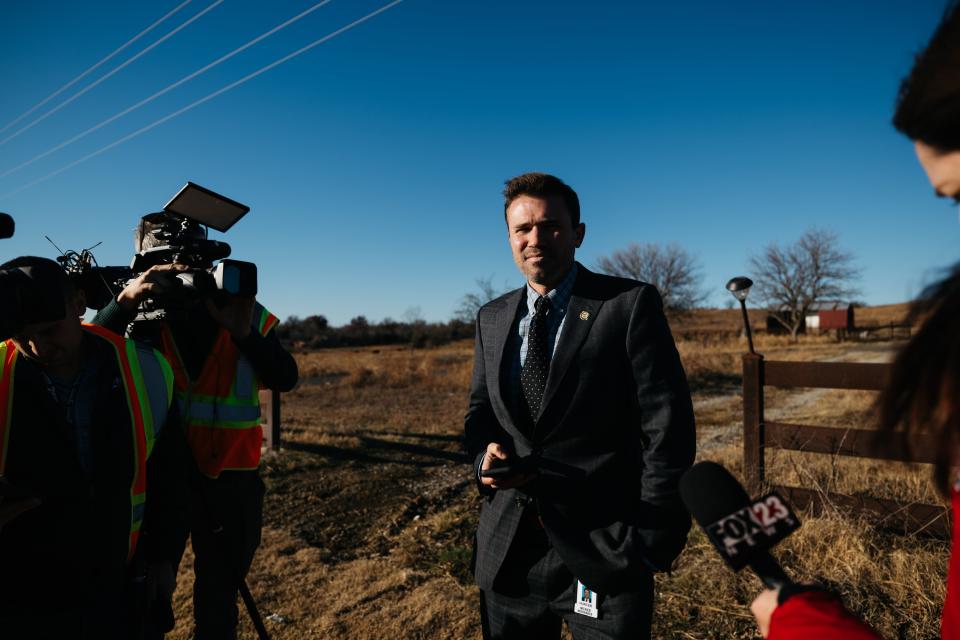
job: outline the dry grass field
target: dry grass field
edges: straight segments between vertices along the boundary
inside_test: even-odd
[[[248,580],[273,638],[479,638],[478,596],[467,569],[478,504],[461,448],[462,422],[472,363],[472,344],[461,343],[433,349],[379,348],[325,350],[300,354],[301,384],[283,399],[284,450],[266,456],[263,467],[267,487],[264,539]],[[841,592],[848,603],[889,638],[936,638],[948,550],[946,541],[894,535],[830,509],[819,517],[802,514],[803,527],[777,549],[785,567],[800,580],[817,580]],[[740,358],[746,342],[736,337],[739,310],[675,318],[671,322],[692,387],[698,424],[699,459],[717,460],[739,474],[741,449]],[[673,573],[657,576],[655,638],[756,638],[747,605],[760,586],[754,576],[731,574],[696,527]],[[798,453],[770,452],[768,472],[771,480],[843,492],[863,492],[908,500],[937,501],[927,469]],[[873,393],[806,390],[791,392],[768,390],[767,413],[771,418],[835,426],[867,426]],[[878,361],[888,358],[895,343],[839,343],[828,337],[805,337],[796,345],[784,337],[757,336],[757,349],[771,359]],[[189,557],[182,568],[176,600],[178,627],[172,638],[189,638]],[[244,620],[242,638],[255,638],[252,627]]]

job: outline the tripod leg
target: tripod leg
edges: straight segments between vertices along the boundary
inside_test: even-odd
[[[261,617],[255,602],[244,579],[239,579],[239,591],[252,622],[257,632],[259,640],[269,640],[269,636]]]

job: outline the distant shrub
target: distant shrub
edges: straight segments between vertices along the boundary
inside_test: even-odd
[[[401,322],[388,318],[378,323],[371,323],[363,316],[357,316],[344,326],[331,327],[323,315],[313,315],[302,319],[296,316],[291,316],[276,328],[278,339],[288,348],[298,350],[334,347],[343,347],[400,344],[408,345],[414,348],[423,348],[443,345],[453,341],[474,337],[474,323],[455,319],[444,323],[430,323],[420,320]]]

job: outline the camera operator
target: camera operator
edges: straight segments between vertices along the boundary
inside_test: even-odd
[[[142,347],[100,327],[80,324],[87,302],[58,264],[45,258],[21,257],[0,266],[4,276],[16,275],[19,286],[2,313],[19,313],[22,322],[13,338],[0,343],[0,627],[3,638],[77,638],[126,640],[139,637],[154,602],[169,602],[174,586],[173,560],[186,530],[187,457],[172,404],[173,378],[171,367],[157,351]]]
[[[933,432],[939,437],[941,457],[935,464],[934,478],[940,491],[951,500],[953,513],[953,537],[941,631],[943,640],[960,638],[960,463],[960,335],[956,329],[960,313],[960,263],[945,280],[929,288],[911,308],[910,320],[923,319],[923,325],[896,358],[889,385],[880,399],[880,427],[890,434],[903,425],[910,430]],[[894,126],[914,142],[916,154],[938,196],[960,201],[960,3],[950,3],[946,15],[900,88],[894,120]],[[751,606],[763,637],[775,640],[798,638],[842,638],[861,637],[847,633],[837,626],[845,619],[849,625],[852,616],[822,592],[808,591],[783,601],[783,594],[768,590],[761,593]],[[857,622],[862,637],[874,637],[861,623]]]
[[[162,320],[133,322],[139,308],[147,299],[162,300],[182,294],[183,287],[176,277],[211,264],[162,264],[151,267],[133,280],[96,317],[93,322],[122,332],[132,321],[131,337],[156,346],[171,362],[184,431],[198,469],[191,483],[190,530],[195,560],[194,611],[196,639],[236,638],[238,585],[247,573],[260,540],[264,486],[258,472],[262,440],[258,392],[261,387],[287,392],[295,386],[298,376],[296,363],[272,331],[278,320],[250,297],[203,295],[178,299],[181,303],[167,307]],[[136,251],[141,252],[168,244],[169,238],[163,231],[166,214],[152,214],[143,218],[135,234]],[[196,241],[206,236],[198,224],[183,228]]]

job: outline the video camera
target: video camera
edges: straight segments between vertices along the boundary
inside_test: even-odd
[[[137,230],[138,250],[129,267],[98,267],[89,251],[78,254],[71,252],[59,258],[68,272],[77,276],[78,286],[86,292],[88,306],[100,310],[119,294],[128,282],[153,266],[176,263],[186,265],[189,269],[176,275],[177,288],[161,298],[145,302],[141,307],[141,318],[159,318],[168,310],[186,306],[198,298],[211,297],[215,302],[227,296],[255,296],[257,292],[257,269],[254,263],[227,259],[232,250],[227,243],[207,238],[209,227],[225,233],[249,211],[248,207],[189,181],[165,206],[163,211],[143,216]]]
[[[31,281],[30,267],[0,268],[0,326],[0,340],[5,340],[19,333],[25,324],[48,322],[55,322],[64,318],[66,312],[62,291],[39,290]],[[14,219],[8,214],[0,213],[0,239],[10,238],[14,235],[15,227]]]

